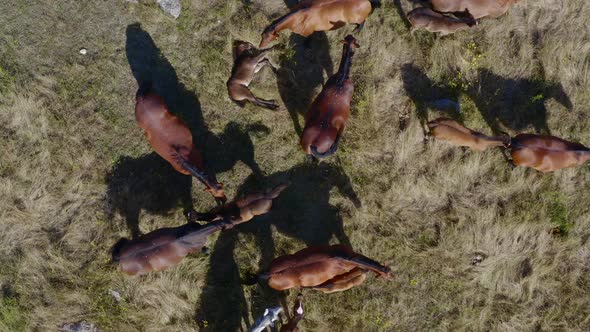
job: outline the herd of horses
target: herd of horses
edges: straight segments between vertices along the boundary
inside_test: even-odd
[[[178,227],[159,229],[131,240],[123,238],[112,249],[112,259],[125,274],[140,275],[169,268],[176,265],[186,256],[203,248],[210,234],[231,228],[270,211],[273,202],[289,184],[285,183],[262,193],[254,193],[228,203],[222,184],[217,181],[214,174],[206,174],[202,155],[193,142],[193,137],[187,125],[170,111],[163,98],[155,92],[150,81],[139,86],[136,96],[135,117],[155,152],[171,164],[177,172],[193,176],[202,183],[219,205],[207,213],[191,211],[187,214],[188,223]],[[267,56],[274,47],[264,48],[276,39],[283,29],[307,37],[317,31],[335,30],[348,23],[357,25],[355,30],[361,30],[366,19],[380,5],[379,0],[305,0],[292,8],[290,12],[274,21],[263,31],[259,49],[249,42],[237,41],[234,45],[234,65],[227,86],[230,99],[242,106],[249,102],[256,106],[274,110],[280,106],[276,101],[258,98],[248,88],[256,73],[267,65],[273,67]],[[308,288],[328,293],[347,290],[364,282],[370,272],[384,279],[391,279],[391,269],[356,252],[346,245],[309,246],[293,254],[281,256],[273,260],[265,271],[257,275],[255,282],[265,282],[272,288],[279,291],[294,288]],[[527,134],[490,136],[472,130],[449,118],[439,118],[427,123],[430,136],[457,146],[462,146],[481,151],[494,147],[501,147],[510,153],[511,163],[545,172],[581,165],[590,159],[590,150],[581,144],[546,135]],[[351,34],[343,39],[342,55],[338,71],[329,78],[305,115],[305,127],[300,138],[301,147],[305,153],[316,158],[325,158],[334,154],[349,119],[354,84],[350,76],[353,56],[359,45]],[[432,32],[450,33],[477,24],[476,19],[488,16],[497,17],[505,13],[517,0],[430,0],[425,7],[416,8],[407,14],[413,30],[422,28]],[[297,331],[297,322],[304,316],[299,295],[290,321],[282,326],[281,331]],[[264,318],[253,330],[261,331],[274,320]],[[197,221],[208,222],[201,226]]]

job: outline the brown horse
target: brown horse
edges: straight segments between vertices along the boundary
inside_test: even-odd
[[[434,11],[432,9],[424,7],[420,7],[413,10],[407,14],[408,19],[412,26],[411,30],[412,34],[416,29],[424,29],[430,32],[440,32],[441,37],[455,32],[459,30],[469,28],[475,26],[477,23],[475,19],[470,15],[468,10],[466,8],[464,15],[460,18],[450,17]]]
[[[213,221],[204,226],[193,222],[174,228],[162,228],[132,240],[122,239],[115,245],[112,254],[113,261],[119,263],[122,271],[130,275],[143,274],[153,271],[158,271],[178,264],[186,255],[197,251],[205,245],[208,236],[215,232],[227,229],[250,220],[255,216],[267,213],[272,205],[272,199],[276,198],[288,185],[283,184],[266,193],[256,193],[249,195],[244,198],[222,206],[215,212],[204,214],[195,213],[197,216],[188,216],[195,219]]]
[[[350,105],[354,89],[353,83],[349,78],[350,69],[355,48],[359,47],[355,39],[352,35],[348,35],[344,40],[343,53],[338,72],[328,79],[321,92],[313,102],[309,110],[305,115],[305,127],[303,131],[300,143],[306,154],[311,154],[318,158],[324,158],[333,154],[337,149],[340,138],[348,121],[350,110]]]
[[[306,37],[317,31],[325,31],[338,29],[348,23],[357,24],[357,30],[361,30],[365,20],[370,14],[374,8],[380,6],[380,0],[305,0],[292,8],[290,13],[279,18],[266,28],[262,34],[261,48],[266,46],[278,37],[280,31],[288,29],[299,35]]]
[[[568,141],[562,139],[557,137],[546,135],[524,134],[519,134],[511,140],[509,148],[512,157],[512,161],[516,166],[530,167],[542,172],[548,172],[571,167],[579,166],[590,160],[590,149],[582,144]]]
[[[450,144],[458,146],[465,146],[478,151],[483,151],[491,147],[500,146],[508,146],[510,139],[507,135],[503,136],[488,136],[472,130],[463,126],[452,119],[442,117],[427,123],[431,134],[437,139],[449,142]]]
[[[221,206],[208,213],[200,213],[193,211],[189,212],[188,218],[192,220],[209,221],[216,221],[230,218],[237,221],[244,222],[251,220],[253,217],[267,213],[272,208],[272,200],[278,197],[283,190],[288,187],[288,184],[283,184],[276,187],[272,190],[264,193],[255,193]]]
[[[230,98],[240,106],[244,106],[247,100],[254,105],[270,109],[276,109],[279,107],[276,101],[272,100],[266,100],[258,98],[247,88],[253,79],[255,74],[259,71],[266,65],[273,67],[266,55],[270,52],[272,48],[258,50],[250,43],[242,41],[236,41],[234,44],[234,51],[233,53],[234,63],[231,76],[227,82],[228,91]]]
[[[187,255],[201,249],[206,243],[208,236],[218,231],[230,228],[237,224],[241,223],[241,221],[234,221],[228,219],[224,220],[212,222],[204,226],[191,222],[181,226],[172,228],[161,228],[132,240],[124,238],[118,241],[115,245],[112,252],[112,260],[120,266],[121,271],[129,275],[142,275],[154,271],[159,271],[176,265]]]
[[[298,332],[299,330],[296,326],[303,317],[304,312],[302,302],[302,293],[298,294],[293,307],[293,316],[289,319],[287,323],[281,326],[279,332]]]
[[[207,174],[203,171],[204,167],[202,157],[200,152],[193,144],[191,131],[182,120],[169,112],[168,108],[163,99],[152,90],[152,86],[150,82],[145,82],[139,89],[136,95],[135,117],[138,124],[143,129],[148,140],[155,152],[167,161],[179,172],[186,175],[191,174],[204,184],[206,188],[218,202],[225,202],[226,198],[221,184],[216,181],[214,177]]]
[[[385,279],[391,279],[391,272],[389,268],[353,251],[345,245],[334,245],[330,246],[315,246],[306,248],[294,254],[280,257],[273,260],[268,273],[260,275],[259,278],[268,280],[269,286],[276,290],[283,290],[295,287],[305,287],[327,292],[342,291],[350,288],[360,283],[358,277],[360,272],[372,271]]]
[[[443,13],[455,13],[459,16],[463,12],[468,9],[472,16],[476,19],[488,16],[495,18],[500,16],[506,13],[510,7],[520,0],[429,0],[433,10]]]

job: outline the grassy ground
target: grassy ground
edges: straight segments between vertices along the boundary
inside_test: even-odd
[[[307,164],[297,142],[303,114],[327,77],[338,65],[342,39],[353,27],[314,35],[310,49],[304,49],[303,39],[283,32],[272,61],[281,67],[277,76],[265,68],[252,85],[257,95],[283,101],[278,113],[248,106],[242,110],[229,101],[224,86],[231,69],[231,44],[236,38],[257,44],[263,27],[287,10],[284,1],[183,1],[183,13],[177,21],[165,15],[153,1],[21,1],[0,1],[0,287],[0,331],[54,331],[63,322],[87,320],[105,331],[233,331],[246,328],[265,308],[294,298],[296,290],[280,294],[262,286],[240,286],[239,278],[266,268],[272,258],[313,244],[345,242],[365,255],[390,264],[396,277],[390,283],[372,278],[360,287],[333,295],[305,292],[306,316],[300,324],[303,331],[583,331],[590,327],[590,166],[547,174],[509,167],[498,150],[474,153],[435,142],[423,143],[422,122],[440,115],[428,107],[434,99],[453,98],[462,104],[461,119],[469,126],[485,132],[546,132],[590,145],[590,32],[588,28],[590,5],[587,1],[522,0],[508,14],[497,20],[483,20],[477,28],[440,39],[423,31],[411,36],[401,15],[413,6],[407,1],[383,1],[357,37],[361,46],[354,58],[352,76],[356,86],[351,120],[336,156],[317,165]],[[177,114],[186,120],[230,198],[290,179],[292,185],[276,202],[272,213],[210,239],[211,255],[194,254],[176,268],[138,278],[123,277],[109,262],[109,249],[120,237],[184,223],[183,209],[191,204],[198,210],[207,210],[215,204],[197,183],[177,174],[152,151],[132,116],[137,80],[151,78]],[[117,290],[124,300],[115,302],[108,290]],[[483,260],[478,266],[471,263],[478,254]],[[89,50],[85,57],[77,52],[83,47]]]

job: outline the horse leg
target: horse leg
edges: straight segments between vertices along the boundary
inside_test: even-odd
[[[511,154],[507,151],[508,150],[502,147],[498,147],[502,150],[502,155],[505,159],[507,163],[512,167],[510,168],[514,168],[517,166],[514,162],[510,155]]]
[[[278,71],[276,67],[274,67],[268,58],[264,58],[258,62],[255,68],[255,73],[256,73],[261,70],[264,66],[269,66],[274,73],[277,74]]]
[[[363,28],[366,21],[366,20],[362,22],[361,23],[356,25],[357,26],[353,29],[353,33],[360,33]]]
[[[254,105],[266,108],[271,110],[275,110],[279,108],[279,107],[278,103],[274,100],[267,100],[258,98],[254,96],[252,97],[255,99],[251,100],[250,100]]]

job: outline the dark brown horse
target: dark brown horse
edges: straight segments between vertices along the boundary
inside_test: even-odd
[[[290,13],[283,16],[275,21],[264,30],[260,47],[265,47],[278,37],[280,31],[288,29],[299,35],[306,37],[317,31],[325,31],[338,29],[348,23],[357,24],[357,29],[361,29],[366,19],[370,14],[374,8],[380,5],[380,0],[305,0],[292,8]]]
[[[227,83],[228,92],[231,99],[239,105],[244,106],[246,101],[250,101],[254,105],[270,109],[275,109],[279,107],[276,101],[272,100],[266,100],[258,98],[250,91],[248,87],[257,72],[267,65],[273,67],[266,55],[270,52],[272,48],[258,50],[250,43],[242,41],[236,41],[234,47],[234,64],[231,76]]]
[[[223,189],[222,184],[217,182],[215,178],[205,173],[204,170],[203,160],[200,152],[193,144],[191,132],[184,122],[173,114],[169,112],[168,108],[163,99],[152,90],[151,82],[146,82],[139,89],[136,96],[135,118],[138,124],[143,129],[148,140],[155,152],[167,161],[179,172],[186,175],[190,174],[194,176],[206,186],[206,190],[210,192],[218,202],[225,202],[226,198]]]
[[[345,290],[361,283],[365,278],[361,276],[366,272],[371,271],[386,279],[391,279],[391,272],[389,268],[353,251],[350,247],[343,245],[334,245],[330,246],[314,246],[306,248],[294,254],[282,256],[273,260],[268,273],[260,275],[259,278],[267,280],[270,287],[276,290],[283,290],[295,287],[303,287],[316,289],[327,293]]]
[[[305,127],[301,139],[301,145],[306,154],[311,154],[318,158],[324,158],[333,154],[337,149],[338,143],[348,121],[350,110],[350,105],[354,89],[353,81],[349,79],[349,75],[355,48],[359,47],[355,39],[352,35],[348,35],[344,40],[343,53],[338,72],[328,79],[321,92],[313,102],[309,110],[305,115]]]
[[[557,137],[547,135],[525,134],[520,134],[511,139],[510,146],[512,161],[516,166],[530,167],[542,172],[548,172],[570,167],[579,166],[590,160],[590,149],[582,144],[568,141],[562,139]]]

